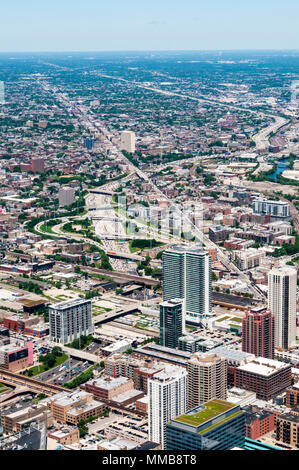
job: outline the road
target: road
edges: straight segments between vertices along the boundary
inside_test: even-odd
[[[193,233],[201,244],[209,249],[216,249],[217,251],[219,261],[230,271],[238,274],[240,280],[246,283],[250,289],[258,299],[265,301],[265,294],[252,285],[249,277],[237,268],[228,258],[219,246],[213,243],[189,218],[178,206],[173,204],[173,201],[169,198],[151,181],[150,177],[130,162],[122,153],[120,149],[116,144],[111,142],[108,138],[109,133],[102,123],[99,126],[98,122],[92,122],[92,118],[82,107],[76,106],[71,107],[67,96],[57,93],[53,87],[44,81],[39,83],[44,90],[44,91],[54,94],[59,102],[70,112],[72,112],[79,121],[82,126],[89,130],[101,133],[107,141],[109,140],[109,145],[113,147],[116,155],[127,165],[134,170],[139,178],[149,183],[161,198],[168,201],[168,203],[175,207],[176,212],[181,218],[184,225],[190,227]],[[176,93],[166,92],[163,90],[149,88],[144,86],[139,86],[143,88],[148,88],[155,91],[190,99],[200,101],[200,99]],[[256,114],[262,114],[251,110],[244,110]],[[269,127],[273,128],[273,124]]]
[[[275,133],[282,127],[286,125],[289,121],[284,118],[280,116],[270,115],[263,113],[262,112],[241,107],[214,99],[208,99],[204,96],[196,97],[179,93],[167,91],[159,88],[155,88],[132,82],[126,80],[121,78],[102,74],[97,75],[115,80],[119,80],[143,89],[168,96],[172,96],[196,101],[202,103],[208,102],[214,104],[232,109],[257,115],[265,118],[274,119],[274,122],[253,136],[253,139],[256,144],[256,150],[260,151],[262,150],[266,150],[269,145],[269,141],[268,138],[271,133]]]

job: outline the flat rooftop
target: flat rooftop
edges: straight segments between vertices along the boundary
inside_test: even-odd
[[[143,392],[139,390],[133,389],[132,389],[112,398],[113,401],[117,403],[122,403],[127,401],[128,400],[134,399],[137,400],[137,399]]]
[[[224,346],[220,346],[213,349],[213,353],[225,358],[228,360],[228,363],[237,363],[242,364],[243,362],[251,360],[255,358],[253,354],[234,349]]]
[[[92,379],[87,382],[87,384],[92,385],[94,384],[96,387],[107,390],[111,390],[124,384],[127,383],[130,379],[126,377],[119,377],[115,378],[108,376],[104,376],[96,379]]]
[[[178,299],[173,299],[160,303],[160,306],[165,307],[172,307],[178,305],[182,305],[183,301],[183,299],[180,299],[176,298]]]
[[[210,420],[219,416],[227,411],[232,409],[237,405],[226,402],[222,400],[214,399],[204,404],[185,414],[178,417],[173,421],[175,421],[192,426],[197,427],[205,423]]]
[[[62,310],[67,309],[78,306],[83,304],[90,303],[91,305],[91,301],[89,300],[79,298],[73,300],[61,302],[60,303],[52,304],[48,307],[55,310]]]
[[[171,247],[166,250],[166,252],[177,252],[190,253],[194,253],[203,255],[207,255],[208,253],[200,246],[188,245],[190,246],[182,245],[172,245]]]
[[[260,357],[251,361],[246,364],[239,366],[237,369],[265,376],[270,376],[279,371],[290,367],[290,364],[288,364],[278,361]]]

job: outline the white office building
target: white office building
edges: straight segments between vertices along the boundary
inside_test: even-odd
[[[74,188],[66,186],[64,187],[60,187],[58,196],[59,200],[59,206],[61,207],[68,206],[74,203],[75,199],[75,195],[76,191],[75,188]]]
[[[91,300],[77,299],[50,305],[49,310],[50,338],[51,341],[61,344],[67,344],[83,336],[87,336],[93,334],[92,311]]]
[[[126,151],[130,153],[135,153],[136,147],[136,137],[134,132],[128,131],[123,131],[121,135],[121,149]]]
[[[165,437],[166,425],[170,419],[175,418],[187,411],[187,372],[185,368],[173,366],[166,366],[163,371],[156,374],[148,380],[149,408],[149,440],[156,443],[160,443],[163,450],[165,445]]]
[[[286,218],[290,217],[290,206],[288,203],[281,201],[277,201],[262,199],[258,199],[253,202],[252,206],[254,213],[265,215],[270,215],[273,217],[282,218]]]
[[[275,267],[269,272],[268,279],[268,306],[274,315],[275,319],[275,347],[281,348],[286,350],[296,345],[296,298],[297,276],[297,272],[294,268],[287,266],[282,267]]]
[[[195,324],[199,323],[201,320],[212,315],[212,303],[211,299],[212,295],[211,256],[201,248],[191,246],[189,247],[174,245],[171,249],[167,249],[163,254],[163,301],[180,298],[185,300],[184,305],[184,317]]]

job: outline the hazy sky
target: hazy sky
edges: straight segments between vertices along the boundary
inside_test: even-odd
[[[299,49],[299,0],[294,0],[2,0],[0,8],[0,52],[33,51],[100,51],[123,50],[175,50],[226,49]]]

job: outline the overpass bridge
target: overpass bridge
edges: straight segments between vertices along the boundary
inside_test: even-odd
[[[35,378],[22,375],[6,370],[0,367],[0,382],[4,381],[14,387],[22,387],[29,391],[36,393],[43,393],[49,395],[54,395],[63,391],[66,391],[66,389],[60,386],[43,382]]]
[[[100,211],[113,210],[114,208],[114,206],[110,205],[106,205],[108,206],[99,206],[101,207],[91,206],[87,207],[87,210],[90,211]]]
[[[136,262],[140,261],[144,261],[146,259],[142,256],[130,253],[106,251],[106,253],[109,257],[119,259],[123,259],[131,261],[136,261]]]
[[[151,278],[142,277],[137,275],[128,274],[124,272],[114,271],[109,271],[96,268],[83,267],[86,272],[91,272],[97,274],[103,274],[112,278],[115,280],[123,280],[129,282],[131,281],[137,284],[150,287],[153,287],[159,284],[159,281],[155,280]]]
[[[130,306],[124,309],[122,309],[114,310],[106,314],[99,315],[93,318],[93,322],[95,325],[98,324],[102,324],[110,322],[116,319],[127,315],[138,311],[139,310],[138,306],[134,305],[130,305]]]
[[[98,356],[94,354],[88,352],[67,347],[63,345],[59,345],[63,351],[69,355],[71,357],[89,362],[94,364],[96,363],[98,364],[102,359]],[[57,346],[56,342],[55,344],[53,343],[54,346]]]
[[[37,393],[31,390],[27,387],[17,386],[15,389],[9,392],[0,395],[0,406],[2,405],[6,405],[14,401],[18,397],[22,395],[29,394],[35,394]]]
[[[112,196],[118,193],[115,193],[115,192],[103,189],[93,189],[88,191],[90,192],[88,193],[93,194],[98,194]]]

